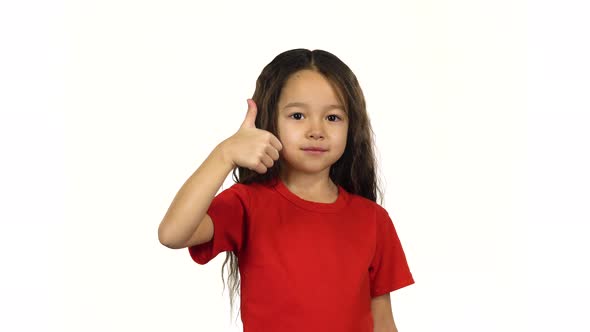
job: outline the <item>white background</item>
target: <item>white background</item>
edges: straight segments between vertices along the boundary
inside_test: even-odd
[[[189,1],[6,1],[0,5],[0,59],[1,219],[0,331],[241,331],[241,320],[230,320],[228,289],[222,294],[221,267],[225,252],[203,267],[193,262],[186,249],[171,250],[158,243],[157,227],[178,189],[219,142],[235,132],[242,122],[260,70],[278,54],[292,48],[324,49],[337,55],[354,70],[365,93],[379,151],[380,173],[386,184],[384,203],[396,226],[416,283],[391,294],[394,315],[399,331],[589,331],[590,324],[581,318],[588,310],[587,234],[589,193],[589,79],[588,6],[582,1],[425,1],[366,2]]]

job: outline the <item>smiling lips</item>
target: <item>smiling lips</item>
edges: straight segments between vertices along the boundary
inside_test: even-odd
[[[326,149],[318,147],[305,147],[307,148],[302,148],[302,150],[307,151],[319,152],[323,152],[327,151]]]
[[[315,155],[321,155],[327,151],[326,149],[318,147],[307,147],[301,149],[308,154]]]

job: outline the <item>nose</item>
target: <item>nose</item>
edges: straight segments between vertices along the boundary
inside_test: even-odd
[[[308,131],[308,138],[317,139],[323,139],[325,135],[323,127],[321,123],[321,119],[320,121],[314,120],[316,121],[310,121],[310,127]]]

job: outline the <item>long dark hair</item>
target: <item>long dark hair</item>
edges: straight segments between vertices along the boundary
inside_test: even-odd
[[[350,68],[336,56],[326,51],[317,49],[313,51],[301,48],[286,51],[278,55],[268,64],[264,67],[256,82],[256,87],[252,98],[256,103],[258,112],[255,121],[256,128],[267,130],[278,137],[277,126],[277,109],[280,93],[286,81],[296,72],[306,69],[315,71],[324,76],[333,87],[345,108],[349,118],[349,123],[346,147],[342,157],[330,168],[330,178],[334,183],[343,187],[347,192],[362,196],[377,203],[377,194],[382,202],[383,197],[377,177],[377,165],[373,140],[374,135],[366,109],[365,99],[360,86],[356,77]],[[260,174],[255,171],[242,167],[234,168],[232,172],[234,182],[243,184],[276,181],[282,167],[280,158],[266,173]],[[228,251],[222,267],[222,281],[224,276],[223,270],[229,259],[230,264],[228,279],[230,291],[230,304],[232,315],[234,298],[236,292],[240,293],[237,256],[232,251]]]

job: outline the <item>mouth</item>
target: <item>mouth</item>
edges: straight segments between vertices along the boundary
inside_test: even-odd
[[[312,152],[325,152],[328,150],[321,148],[313,147],[311,148],[302,148],[302,150]]]
[[[326,152],[328,150],[321,148],[315,147],[312,147],[308,148],[302,148],[303,151],[309,154],[316,155],[320,155]]]

